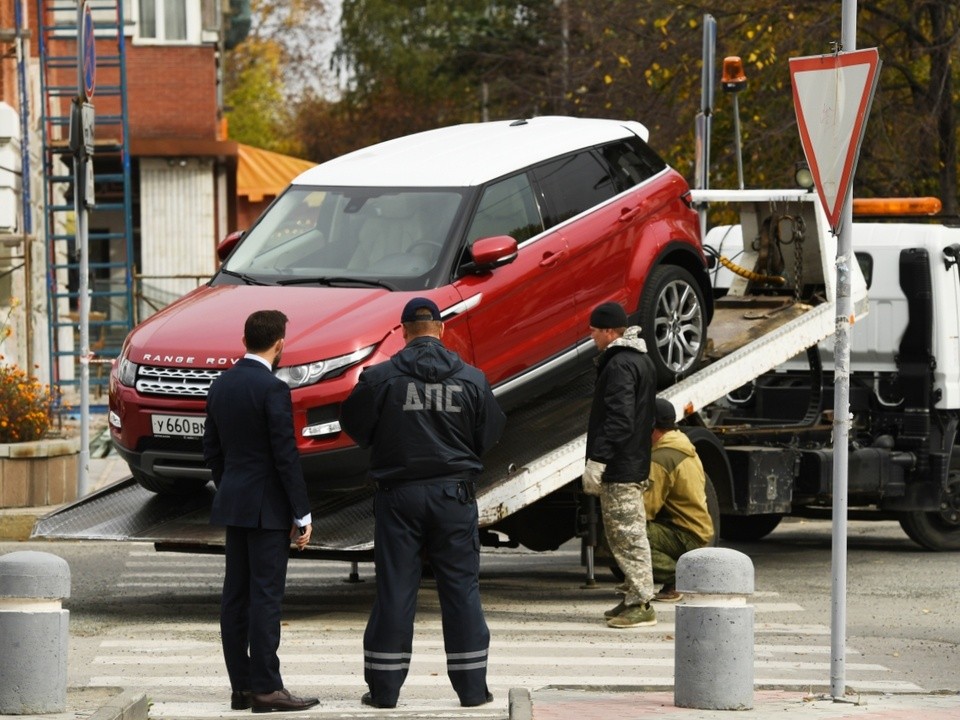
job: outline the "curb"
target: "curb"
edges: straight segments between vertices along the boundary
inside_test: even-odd
[[[50,512],[51,508],[43,507],[39,508],[11,508],[0,510],[0,541],[24,541],[30,539],[34,527],[38,518]]]
[[[148,720],[149,703],[144,693],[140,692],[125,690],[110,700],[86,719],[89,720]]]
[[[509,720],[532,720],[532,702],[530,692],[527,688],[510,688],[508,696],[508,714]]]

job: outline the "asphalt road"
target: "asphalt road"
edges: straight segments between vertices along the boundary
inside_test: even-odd
[[[908,539],[896,522],[851,521],[848,526],[846,601],[846,644],[861,651],[863,659],[879,663],[909,678],[925,690],[960,690],[960,584],[960,553],[934,553],[921,548]],[[757,587],[776,588],[782,598],[793,598],[804,607],[804,613],[830,626],[833,572],[831,565],[831,521],[786,518],[769,536],[756,543],[724,544],[748,554],[754,562]]]
[[[145,543],[35,542],[0,544],[0,554],[30,548],[63,556],[72,568],[72,595],[64,604],[71,611],[69,680],[72,685],[141,687],[152,700],[151,718],[220,717],[227,685],[219,652],[217,620],[222,564],[220,557],[158,553]],[[491,652],[491,687],[497,696],[490,717],[502,716],[508,687],[670,687],[675,606],[658,604],[659,625],[627,631],[610,630],[602,623],[601,612],[616,603],[613,577],[606,569],[598,569],[596,589],[584,589],[578,544],[571,543],[553,554],[511,549],[483,552],[481,589],[494,640]],[[912,544],[896,523],[856,522],[849,525],[846,617],[847,685],[864,692],[960,691],[960,600],[958,555],[929,553]],[[762,542],[725,545],[749,554],[755,566],[756,687],[830,688],[831,602],[831,523],[788,519]],[[292,689],[320,693],[336,708],[352,710],[362,690],[361,636],[373,594],[373,566],[360,564],[361,583],[348,583],[349,564],[310,560],[291,562],[281,652],[286,682]],[[413,665],[402,699],[412,711],[422,706],[449,712],[458,710],[446,680],[436,595],[429,580],[422,587]]]

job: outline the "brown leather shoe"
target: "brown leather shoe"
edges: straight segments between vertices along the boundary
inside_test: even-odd
[[[251,697],[252,712],[257,713],[299,711],[305,710],[319,704],[319,698],[302,698],[292,695],[287,689],[281,689],[272,693],[263,694],[255,693]]]

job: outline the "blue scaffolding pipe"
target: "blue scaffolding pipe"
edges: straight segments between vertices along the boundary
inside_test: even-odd
[[[15,0],[14,5],[15,17],[17,65],[19,100],[19,114],[21,133],[20,143],[21,151],[21,184],[22,228],[25,235],[30,235],[33,228],[31,206],[31,191],[29,125],[29,96],[27,91],[26,72],[26,64],[27,60],[24,45],[25,27],[22,0]]]

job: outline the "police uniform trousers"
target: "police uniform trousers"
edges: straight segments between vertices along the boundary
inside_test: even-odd
[[[225,575],[221,603],[221,636],[223,652],[232,690],[271,693],[284,687],[280,672],[280,664],[277,652],[280,643],[282,602],[284,595],[290,543],[289,530],[272,530],[227,526]]]
[[[375,559],[377,592],[364,636],[364,676],[373,698],[378,702],[391,705],[396,702],[410,665],[417,598],[425,552],[435,578],[439,597],[448,676],[462,704],[479,704],[485,700],[489,634],[479,596],[479,553],[478,512],[471,482],[452,479],[379,485],[375,500]]]

